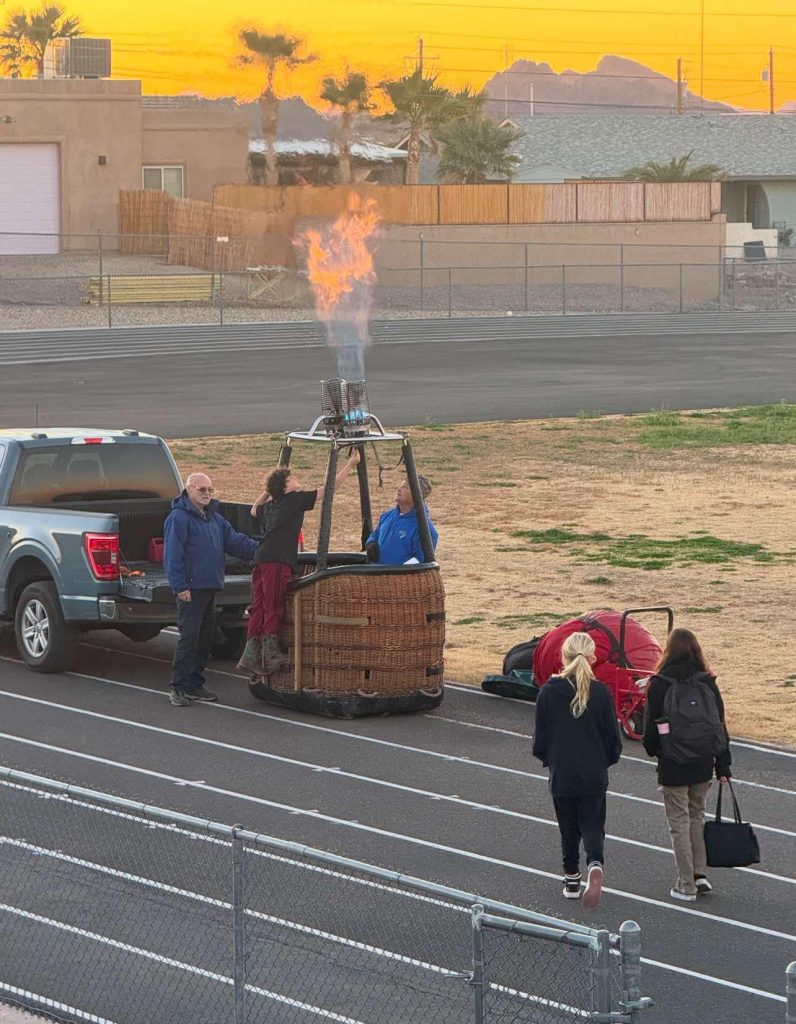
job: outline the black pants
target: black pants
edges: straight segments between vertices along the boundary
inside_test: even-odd
[[[580,869],[580,843],[582,839],[586,855],[587,864],[594,862],[603,863],[606,813],[606,797],[604,792],[574,797],[552,797],[560,831],[564,870],[566,874],[576,875]]]
[[[208,661],[215,631],[215,611],[214,600],[216,591],[208,589],[192,589],[190,602],[177,600],[179,637],[174,654],[171,687],[180,693],[193,692],[202,687],[205,681],[204,670]]]

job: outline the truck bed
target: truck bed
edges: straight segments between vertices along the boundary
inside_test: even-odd
[[[175,600],[162,564],[140,561],[127,563],[127,567],[132,571],[143,572],[144,576],[122,576],[120,583],[120,594],[128,599],[150,603],[174,605]],[[245,571],[242,565],[238,563],[228,567],[223,592],[218,596],[223,604],[248,604],[250,595],[251,574]]]

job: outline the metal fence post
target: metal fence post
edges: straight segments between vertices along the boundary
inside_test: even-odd
[[[683,265],[681,262],[679,265],[679,312],[683,314],[683,301]]]
[[[786,1024],[796,1024],[796,961],[790,963],[786,969]]]
[[[780,274],[779,270],[780,266],[778,259],[774,264],[775,268],[775,310],[779,312],[780,306]]]
[[[484,963],[483,930],[482,920],[484,912],[483,906],[476,904],[471,909],[472,951],[472,977],[471,984],[473,989],[474,1003],[474,1018],[475,1024],[486,1024],[484,997]]]
[[[103,258],[102,237],[101,232],[97,231],[98,247],[98,270],[100,291],[99,300],[100,306],[103,301]]]
[[[219,324],[223,326],[224,322],[224,284],[223,269],[219,273]]]
[[[236,831],[244,829],[242,825],[233,826],[232,843],[233,877],[232,882],[233,938],[233,967],[234,1019],[235,1024],[244,1024],[245,1018],[246,953],[245,944],[245,904],[244,871],[245,848]]]
[[[562,307],[562,315],[566,315],[567,311],[566,278],[566,266],[562,264],[561,269],[562,273],[561,277]]]
[[[450,266],[448,269],[448,318],[451,318],[452,314],[452,269]]]
[[[592,1010],[600,1014],[610,1014],[611,1010],[610,973],[610,934],[608,930],[601,929],[595,933],[596,945],[592,950],[592,962],[591,966],[592,982]]]
[[[113,325],[112,320],[112,305],[111,278],[111,274],[108,275],[107,290],[108,320],[108,326],[110,329]]]
[[[422,232],[419,232],[419,305],[420,311],[424,311],[424,237]]]
[[[526,313],[529,309],[529,258],[528,243],[526,242],[524,246],[524,306]]]
[[[633,921],[624,921],[620,927],[621,979],[624,1004],[631,1005],[638,1002],[641,998],[641,931],[639,925]],[[633,1024],[640,1024],[641,1018],[641,1009],[630,1010],[630,1018]]]

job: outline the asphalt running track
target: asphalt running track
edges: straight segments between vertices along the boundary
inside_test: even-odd
[[[628,917],[641,923],[645,948],[644,989],[660,1007],[645,1019],[672,1024],[780,1024],[784,1018],[784,969],[796,956],[796,753],[749,742],[733,746],[744,816],[757,825],[764,856],[759,868],[713,874],[717,892],[693,905],[676,904],[667,897],[674,869],[653,769],[637,745],[626,742],[624,758],[612,773],[609,806],[606,891],[601,909],[591,917],[560,897],[557,835],[544,776],[528,750],[534,710],[529,705],[492,698],[466,687],[450,686],[441,709],[428,715],[341,722],[283,711],[252,700],[230,663],[215,663],[210,679],[222,698],[219,705],[174,709],[164,699],[173,635],[137,647],[115,634],[96,634],[81,646],[76,672],[61,676],[38,676],[17,663],[10,630],[0,631],[0,763],[229,824],[241,822],[250,828],[553,914],[615,929]]]
[[[769,403],[796,398],[796,347],[793,333],[704,333],[584,337],[443,336],[444,340],[404,341],[399,336],[374,344],[366,356],[371,406],[385,424],[395,427],[427,422],[465,422],[577,415],[582,410],[625,414],[659,408],[685,409]],[[122,332],[113,339],[114,358],[91,357],[88,331],[70,343],[70,361],[59,362],[59,343],[43,335],[25,342],[7,365],[3,360],[5,341],[0,347],[0,427],[40,426],[72,424],[79,409],[81,424],[132,427],[170,437],[204,436],[267,432],[308,427],[318,414],[319,379],[336,374],[332,352],[325,345],[285,346],[253,341],[235,347],[192,341],[174,330],[174,342],[126,342]]]

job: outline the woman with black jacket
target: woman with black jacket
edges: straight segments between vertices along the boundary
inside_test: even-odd
[[[608,768],[619,760],[622,748],[614,704],[608,689],[594,678],[591,666],[595,659],[595,643],[588,633],[577,632],[570,635],[562,645],[562,673],[550,678],[541,689],[537,700],[533,752],[550,771],[550,788],[561,835],[564,874],[563,891],[564,898],[577,899],[581,895],[580,852],[581,839],[585,848],[588,876],[582,902],[588,910],[598,904],[602,890]]]
[[[689,629],[675,629],[671,633],[647,692],[643,743],[648,754],[658,760],[657,771],[679,876],[670,891],[671,898],[691,902],[713,890],[706,875],[707,863],[703,831],[705,806],[713,772],[722,784],[730,777],[731,754],[724,716],[724,706],[715,676],[711,674],[698,640]],[[713,695],[718,709],[718,754],[711,750],[710,725],[700,726],[705,733],[704,752],[684,760],[682,753],[675,758],[664,753],[671,726],[666,714],[669,687],[686,687],[685,694],[694,694],[695,687],[704,687]]]

